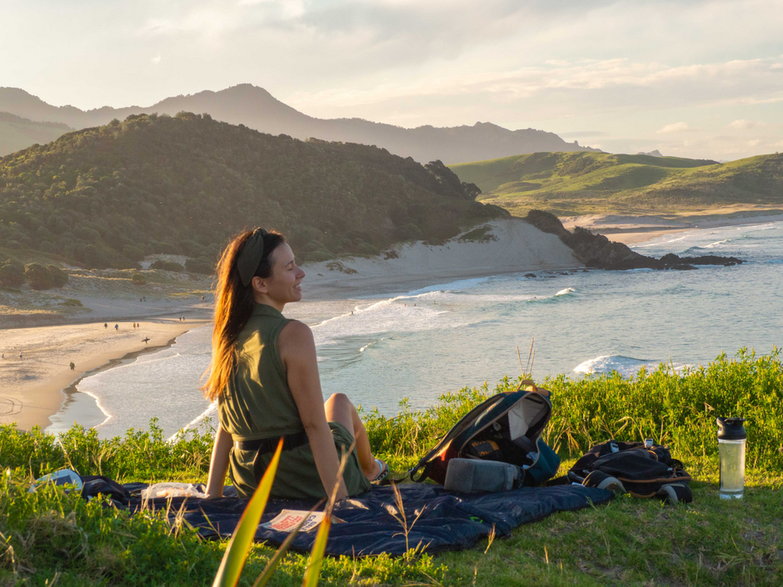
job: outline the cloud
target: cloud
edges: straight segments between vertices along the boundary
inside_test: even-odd
[[[738,130],[747,130],[752,129],[760,125],[753,121],[742,119],[738,119],[733,121],[727,125],[730,128]]]
[[[538,0],[302,0],[137,0],[132,3],[75,2],[69,5],[69,18],[39,2],[17,3],[0,18],[0,32],[8,45],[28,48],[13,60],[0,61],[0,80],[31,90],[49,102],[89,107],[151,103],[168,96],[248,82],[266,88],[279,99],[304,112],[319,117],[353,116],[407,126],[471,124],[479,119],[512,128],[539,128],[584,141],[590,137],[627,152],[648,151],[658,145],[687,149],[671,125],[686,123],[688,140],[701,149],[731,150],[731,142],[714,142],[711,137],[724,133],[743,141],[761,138],[760,150],[783,136],[782,121],[783,13],[777,0],[661,0],[652,3],[633,0],[558,1]],[[38,43],[28,44],[42,29],[52,32]],[[567,129],[596,129],[601,135]]]
[[[670,134],[679,133],[691,130],[689,126],[686,122],[677,122],[675,123],[668,124],[656,131],[659,134]]]

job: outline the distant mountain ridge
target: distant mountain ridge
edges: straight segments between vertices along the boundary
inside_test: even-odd
[[[63,123],[75,129],[104,125],[115,119],[122,120],[132,114],[176,114],[183,111],[209,114],[212,118],[232,124],[241,124],[268,134],[286,134],[299,139],[316,138],[329,141],[348,142],[377,146],[404,157],[411,157],[420,162],[439,160],[449,163],[469,162],[525,153],[549,151],[596,151],[575,142],[567,142],[554,133],[533,129],[509,130],[488,122],[478,122],[471,126],[445,127],[422,126],[410,129],[356,118],[318,119],[300,112],[276,99],[265,89],[248,84],[241,84],[217,92],[207,90],[195,94],[170,97],[148,107],[133,106],[122,108],[104,107],[86,111],[70,106],[55,107],[19,88],[0,88],[0,112],[8,112],[34,121]]]
[[[37,143],[44,144],[54,140],[63,134],[73,129],[62,123],[52,122],[38,122],[5,112],[0,112],[0,156],[20,150]]]

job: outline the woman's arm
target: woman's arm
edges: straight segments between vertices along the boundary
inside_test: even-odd
[[[278,351],[281,359],[286,367],[288,384],[297,408],[313,454],[318,473],[327,495],[331,494],[332,488],[338,483],[337,499],[342,499],[348,495],[342,477],[338,478],[339,460],[332,434],[326,419],[316,357],[316,351],[312,333],[309,327],[299,321],[291,321],[282,330],[278,339]]]
[[[226,473],[228,465],[228,458],[230,449],[233,441],[231,435],[219,424],[215,435],[209,470],[206,492],[209,498],[222,497]]]

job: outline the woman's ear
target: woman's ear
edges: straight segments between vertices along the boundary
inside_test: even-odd
[[[251,286],[254,292],[264,294],[268,293],[267,283],[265,279],[259,276],[254,276],[251,280]]]

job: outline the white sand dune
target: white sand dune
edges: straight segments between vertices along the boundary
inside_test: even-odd
[[[393,250],[395,257],[349,258],[303,266],[308,275],[305,282],[308,297],[328,297],[354,295],[359,291],[383,293],[457,279],[524,271],[571,269],[582,266],[570,249],[554,235],[545,233],[520,219],[508,218],[485,223],[489,230],[486,234],[491,237],[487,242],[462,241],[458,236],[442,245],[432,246],[420,242],[399,246]]]

